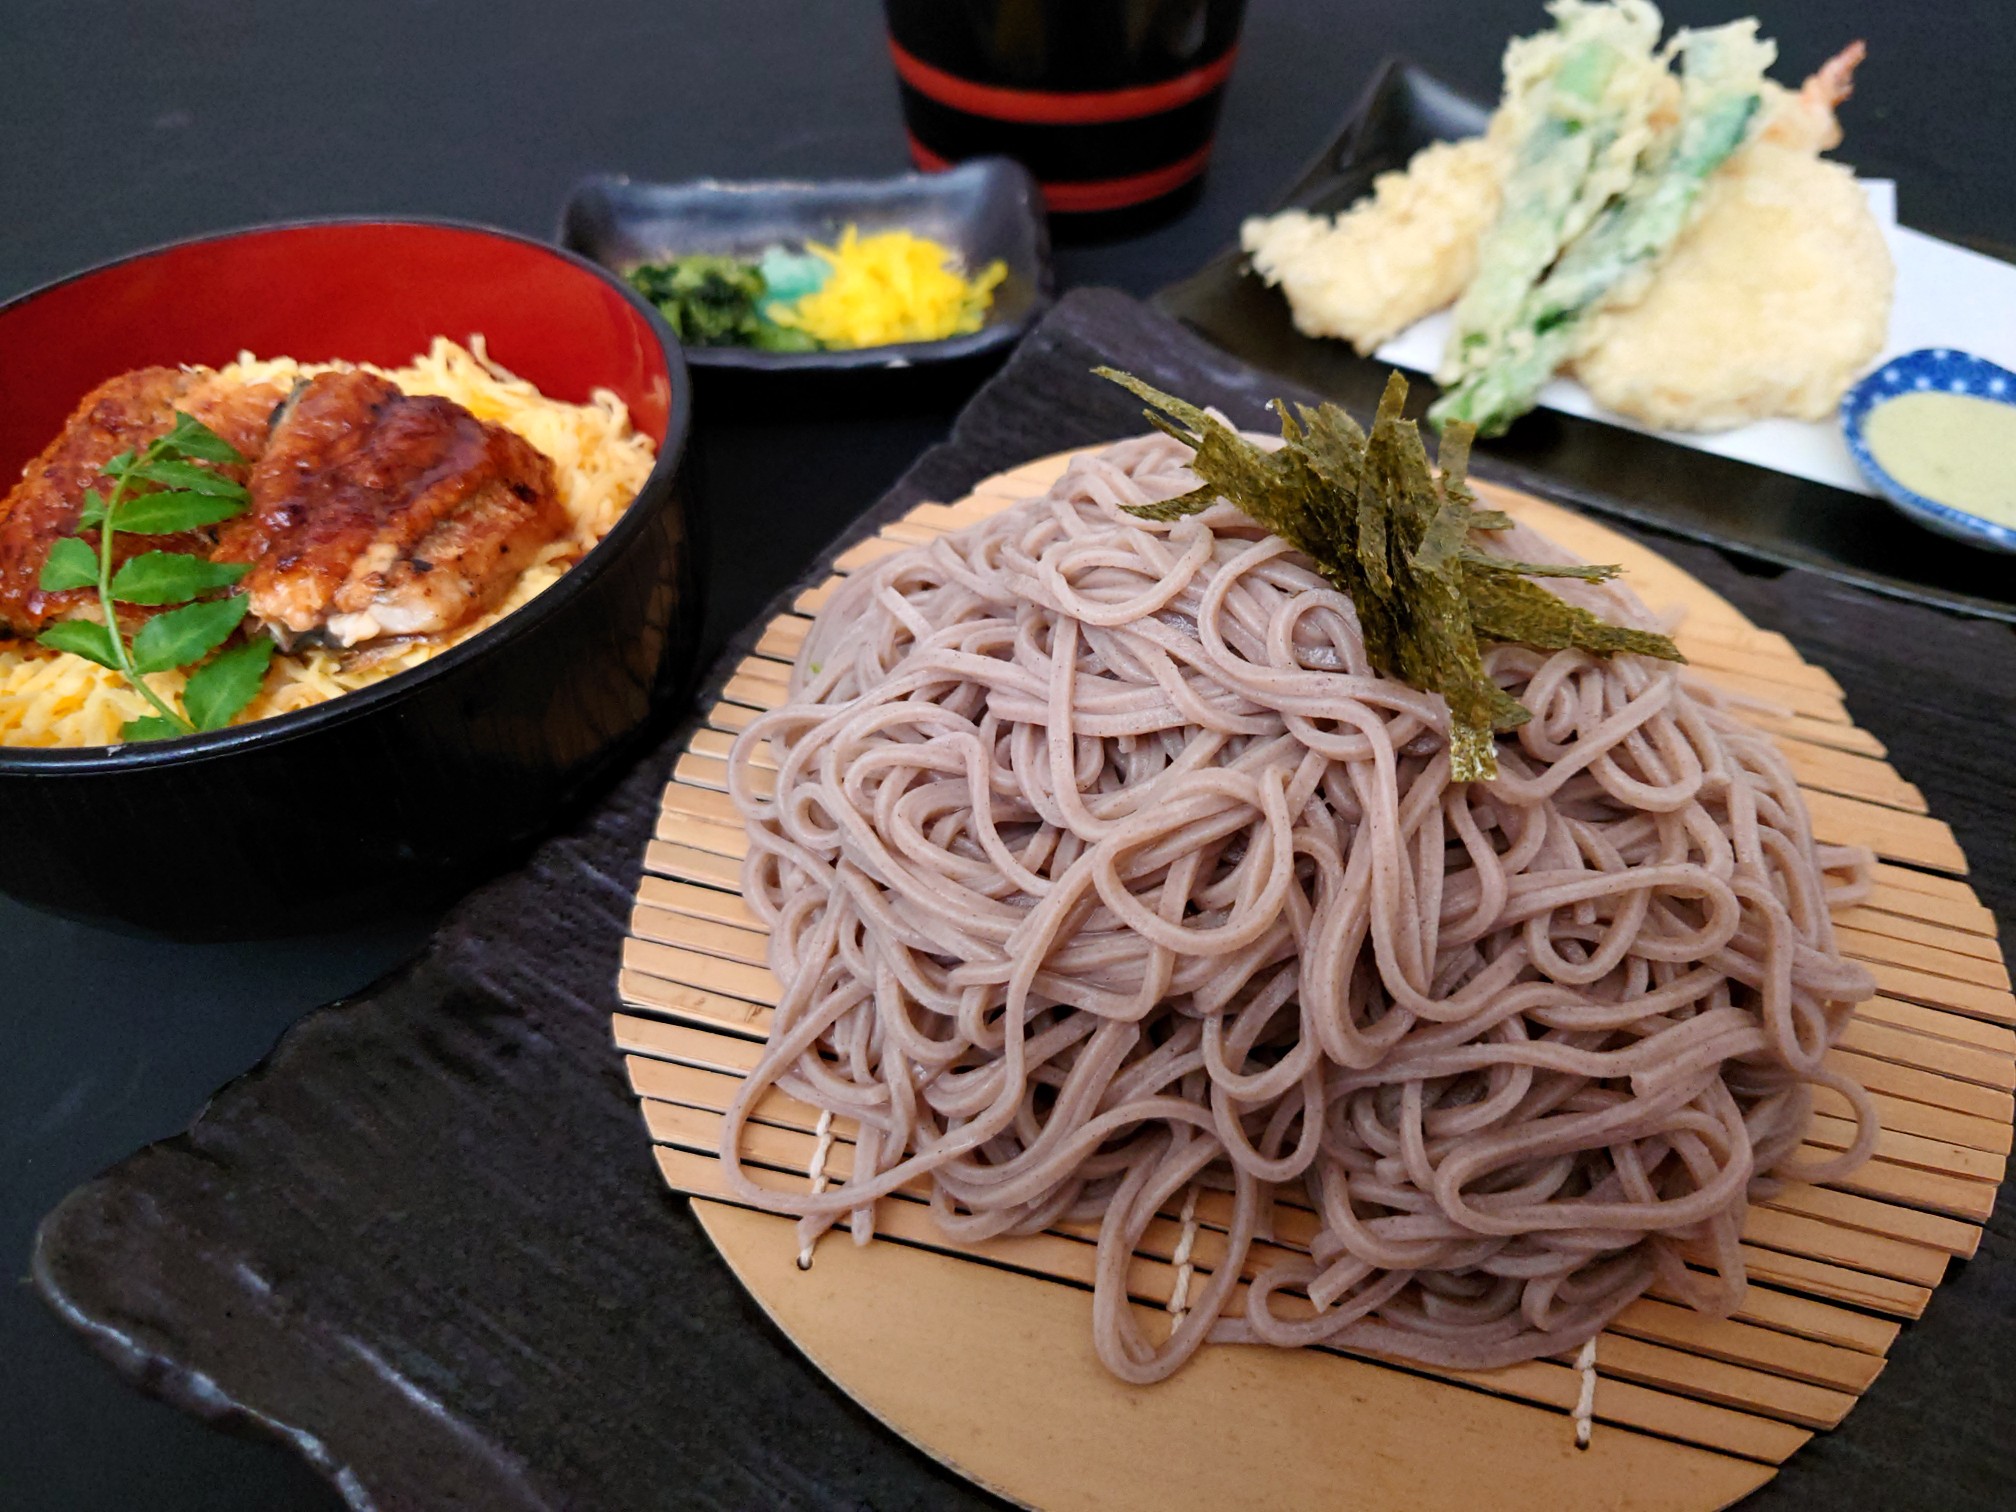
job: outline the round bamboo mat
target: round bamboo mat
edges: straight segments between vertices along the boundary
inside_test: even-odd
[[[1744,1229],[1750,1296],[1735,1318],[1708,1320],[1654,1292],[1619,1315],[1588,1360],[1541,1361],[1493,1372],[1430,1371],[1332,1351],[1209,1347],[1168,1383],[1135,1389],[1106,1375],[1090,1349],[1089,1304],[1094,1232],[1078,1226],[971,1246],[940,1237],[920,1200],[885,1200],[876,1244],[860,1249],[833,1235],[801,1270],[791,1221],[731,1205],[715,1154],[723,1109],[759,1053],[776,997],[762,930],[738,894],[744,834],[725,792],[728,747],[752,717],[784,700],[789,663],[840,575],[1045,490],[1070,460],[1063,453],[997,476],[954,505],[926,504],[834,560],[835,575],[770,623],[691,739],[666,790],[627,942],[614,1030],[662,1169],[755,1299],[824,1373],[901,1436],[987,1488],[1029,1507],[1173,1511],[1256,1504],[1349,1506],[1364,1512],[1613,1506],[1693,1512],[1724,1506],[1764,1483],[1815,1431],[1835,1427],[1876,1379],[1902,1322],[1921,1314],[1951,1259],[1973,1253],[2012,1145],[2016,1007],[1989,911],[1972,894],[1954,836],[1849,717],[1834,679],[1669,562],[1593,521],[1520,493],[1480,485],[1492,502],[1590,560],[1617,561],[1650,606],[1686,610],[1677,638],[1701,677],[1773,706],[1753,719],[1775,735],[1800,780],[1820,838],[1871,845],[1880,856],[1874,895],[1838,916],[1841,946],[1875,972],[1881,995],[1860,1008],[1832,1058],[1873,1092],[1883,1127],[1875,1159],[1833,1187],[1795,1186],[1750,1209]],[[1210,1194],[1148,1231],[1130,1274],[1137,1307],[1172,1309],[1222,1252],[1224,1214]],[[752,1124],[745,1153],[762,1165],[812,1181],[847,1173],[851,1128],[775,1093]],[[1852,1131],[1845,1104],[1822,1088],[1808,1144],[1840,1149]],[[1285,1207],[1276,1242],[1306,1244],[1314,1219]]]

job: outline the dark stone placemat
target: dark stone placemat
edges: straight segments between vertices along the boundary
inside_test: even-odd
[[[644,846],[681,732],[634,772],[590,819],[457,909],[422,960],[385,983],[303,1019],[262,1066],[222,1090],[186,1134],[143,1151],[71,1195],[43,1224],[34,1259],[34,1284],[131,1381],[201,1416],[291,1443],[358,1508],[974,1508],[1000,1505],[885,1432],[819,1376],[746,1298],[659,1175],[609,1037],[616,966]],[[2016,641],[2006,627],[1876,598],[1808,573],[1754,578],[1703,547],[1660,541],[1660,549],[1839,675],[1854,710],[1967,845],[1984,900],[2003,914],[2016,890],[2016,854],[2003,802],[2016,765]],[[1815,1439],[1751,1504],[1758,1509],[2006,1507],[2015,1480],[2016,1237],[2004,1202],[1975,1260],[1958,1267],[1842,1429]],[[1139,429],[1134,402],[1084,371],[1102,359],[1256,424],[1277,385],[1125,296],[1092,290],[1068,297],[850,539],[928,498],[953,499],[982,477],[1036,456]],[[739,660],[766,614],[720,664]]]

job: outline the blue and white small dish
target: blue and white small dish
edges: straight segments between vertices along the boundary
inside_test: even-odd
[[[1925,348],[1890,359],[1850,389],[1840,405],[1844,438],[1858,466],[1874,488],[1905,515],[1931,530],[1978,547],[2016,553],[2016,530],[1925,496],[1905,486],[1884,469],[1872,453],[1864,432],[1868,414],[1885,402],[1915,392],[1946,392],[2016,405],[2016,374],[1988,360],[1949,348]]]

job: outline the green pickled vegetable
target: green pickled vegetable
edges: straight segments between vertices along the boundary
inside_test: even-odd
[[[659,309],[683,344],[698,347],[748,347],[776,351],[817,350],[818,342],[804,333],[778,326],[762,313],[767,287],[760,268],[733,257],[713,254],[691,254],[663,262],[640,264],[627,274],[632,286]]]
[[[1480,642],[1512,642],[1544,649],[1580,648],[1602,657],[1624,651],[1677,661],[1685,659],[1664,635],[1608,624],[1530,580],[1565,575],[1599,582],[1616,574],[1617,567],[1564,567],[1517,562],[1472,545],[1472,532],[1508,529],[1512,521],[1500,512],[1478,510],[1466,479],[1471,429],[1451,424],[1439,444],[1440,473],[1432,469],[1417,425],[1401,418],[1408,386],[1397,373],[1390,377],[1369,435],[1338,405],[1277,407],[1285,445],[1269,452],[1201,409],[1114,369],[1094,370],[1147,402],[1149,423],[1195,449],[1191,465],[1203,486],[1177,499],[1132,509],[1139,517],[1168,520],[1199,512],[1222,497],[1301,551],[1356,608],[1369,661],[1382,674],[1444,697],[1450,710],[1451,776],[1456,781],[1488,780],[1497,774],[1495,735],[1524,723],[1531,714],[1492,679],[1483,666]]]

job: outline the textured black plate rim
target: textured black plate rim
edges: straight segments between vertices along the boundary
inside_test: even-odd
[[[1874,594],[1959,615],[2016,624],[2016,605],[1875,575],[1787,546],[1743,540],[1700,527],[1681,527],[1657,510],[1540,470],[1501,459],[1480,456],[1470,470],[1484,479],[1522,488],[1595,512],[1621,518],[1666,537],[1709,545],[1741,565],[1757,561],[1779,568],[1811,571]],[[1644,439],[1666,447],[1672,444],[1647,435]]]
[[[757,372],[835,372],[907,368],[955,360],[992,351],[1019,340],[1054,304],[1054,274],[1047,221],[1035,180],[1020,163],[1002,156],[973,158],[942,172],[913,171],[889,176],[811,179],[726,180],[709,177],[672,182],[638,179],[626,174],[593,174],[578,180],[565,195],[553,242],[565,249],[569,208],[584,194],[609,188],[668,188],[694,191],[772,193],[798,198],[855,196],[878,190],[964,176],[1000,175],[1019,180],[1033,232],[1036,277],[1033,300],[1022,316],[961,336],[864,348],[802,352],[773,352],[737,347],[685,347],[687,366]],[[621,271],[598,261],[596,265],[620,280]]]
[[[2016,623],[2016,601],[1998,600],[1874,572],[1843,563],[1784,539],[1744,539],[1695,523],[1682,524],[1658,510],[1604,490],[1480,451],[1473,456],[1473,469],[1479,476],[1516,484],[1590,510],[1613,515],[1672,538],[1702,542],[1736,558],[1813,571],[1873,593],[1966,616]],[[1403,79],[1474,107],[1481,117],[1488,117],[1489,108],[1403,55],[1388,55],[1322,147],[1307,158],[1292,179],[1255,214],[1271,214],[1294,206],[1311,183],[1331,173],[1336,163],[1358,153],[1358,138],[1378,103]],[[1180,308],[1178,296],[1186,289],[1219,277],[1245,277],[1245,254],[1236,242],[1211,257],[1193,273],[1158,290],[1149,302],[1212,341]],[[1694,449],[1597,418],[1571,415],[1562,419],[1606,428],[1681,458],[1700,454]],[[1793,475],[1712,453],[1722,463],[1778,480]],[[1259,368],[1269,366],[1263,356],[1235,351],[1230,354]],[[2009,261],[2009,249],[1977,246],[1973,249]],[[1844,492],[1813,480],[1794,479],[1811,487]],[[1417,388],[1431,388],[1433,380],[1424,375]]]
[[[0,770],[76,774],[187,764],[224,757],[252,743],[279,744],[349,720],[517,640],[556,613],[587,588],[646,526],[643,514],[627,506],[612,527],[585,556],[543,592],[484,631],[422,663],[375,684],[312,706],[243,725],[166,740],[116,746],[63,748],[0,747]],[[250,234],[332,227],[419,226],[475,233],[533,248],[585,270],[621,293],[627,303],[647,320],[665,357],[670,394],[665,439],[634,499],[669,488],[683,459],[691,427],[691,384],[681,345],[657,310],[601,264],[554,243],[493,226],[453,218],[365,214],[266,222],[181,238],[127,253],[63,276],[0,303],[0,314],[78,280],[168,251],[231,240]]]

